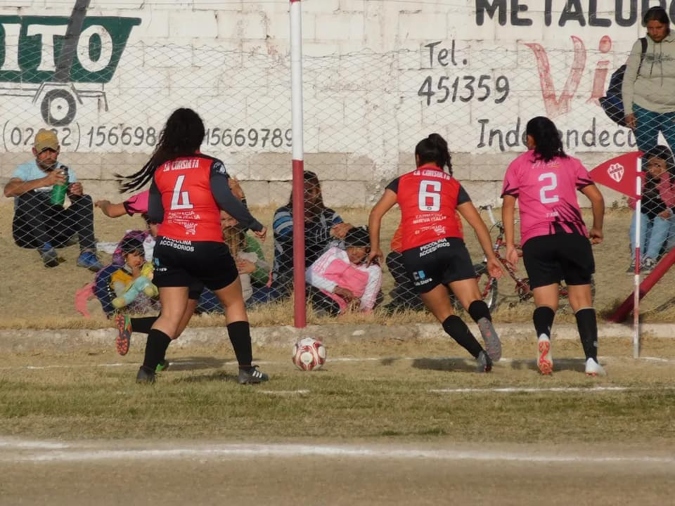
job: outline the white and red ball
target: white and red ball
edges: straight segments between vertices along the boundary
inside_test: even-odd
[[[322,367],[326,360],[326,349],[321,341],[310,337],[305,337],[296,342],[293,349],[292,360],[295,366],[302,370],[307,371],[316,370]]]

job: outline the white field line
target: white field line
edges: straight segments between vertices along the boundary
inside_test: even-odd
[[[42,450],[61,449],[65,449],[69,448],[69,445],[64,443],[57,443],[37,441],[9,440],[0,439],[0,448],[6,448],[12,450],[40,449]]]
[[[429,392],[434,393],[462,394],[467,393],[592,393],[615,392],[652,391],[665,391],[675,389],[675,387],[647,387],[598,386],[594,387],[548,387],[544,388],[532,387],[513,387],[491,388],[465,388],[443,389],[430,389]]]
[[[299,390],[282,390],[278,391],[270,390],[257,390],[258,393],[269,395],[289,396],[290,395],[302,395],[309,394],[311,390],[305,389],[301,389]]]
[[[136,368],[139,366],[139,362],[134,362],[132,363],[118,363],[96,364],[83,364],[61,365],[52,365],[36,366],[28,365],[11,367],[13,366],[0,367],[0,371],[9,370],[40,370],[63,369],[73,369],[94,368],[98,367],[105,368],[132,367]],[[183,366],[196,365],[200,366],[209,365],[209,362],[197,361],[177,361],[173,363],[177,366]],[[256,362],[260,364],[263,362]]]
[[[675,465],[675,457],[666,456],[612,455],[598,456],[590,456],[586,454],[570,454],[566,455],[512,451],[513,452],[461,450],[428,450],[424,449],[366,446],[353,446],[258,444],[193,446],[173,447],[169,449],[148,448],[134,449],[119,449],[116,442],[117,449],[111,449],[81,445],[69,445],[65,448],[58,449],[40,448],[41,443],[19,441],[2,444],[5,450],[17,450],[16,455],[5,451],[0,456],[0,462],[16,463],[23,462],[61,463],[66,462],[83,462],[121,460],[133,461],[144,460],[189,459],[222,459],[236,457],[240,458],[257,459],[262,457],[289,458],[307,457],[365,459],[431,460],[454,461],[498,461],[530,463],[589,464],[623,464],[627,463],[644,464]],[[35,448],[32,453],[25,452],[27,447]]]

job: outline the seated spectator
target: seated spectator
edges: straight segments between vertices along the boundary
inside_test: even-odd
[[[221,223],[224,240],[237,264],[245,302],[249,305],[260,302],[264,302],[267,298],[266,286],[269,280],[270,269],[269,265],[265,260],[261,245],[255,238],[249,235],[239,227],[237,221],[224,211],[221,211]],[[215,295],[211,292],[205,289],[199,301],[198,312],[223,312],[222,306]]]
[[[125,265],[117,268],[110,276],[110,286],[116,296],[112,301],[113,307],[119,311],[123,311],[133,314],[144,314],[150,312],[155,312],[159,310],[158,289],[152,282],[153,267],[151,263],[145,261],[145,253],[142,241],[137,238],[131,237],[122,240],[121,247]]]
[[[337,246],[332,246],[312,264],[306,272],[306,282],[314,289],[310,289],[310,297],[314,310],[319,314],[324,313],[333,316],[352,310],[363,312],[370,312],[377,303],[382,281],[382,271],[379,265],[374,263],[369,266],[365,263],[370,249],[370,242],[368,233],[365,228],[351,228],[344,237],[344,248]]]
[[[642,259],[640,268],[641,272],[651,272],[670,236],[675,232],[673,219],[675,204],[675,178],[673,174],[675,167],[673,156],[668,147],[662,145],[658,145],[647,152],[645,156],[647,171],[641,199],[641,215],[640,248]],[[630,228],[631,264],[627,271],[632,274],[635,270],[635,232],[637,216],[634,212]],[[630,202],[631,207],[635,210],[635,202],[632,198]]]
[[[146,230],[131,230],[127,232],[117,246],[112,256],[112,261],[110,265],[104,267],[96,274],[93,289],[93,294],[99,301],[105,314],[109,318],[113,316],[118,308],[113,303],[113,299],[117,296],[115,292],[112,288],[111,276],[126,264],[124,246],[127,241],[134,240],[141,244],[144,255],[145,262],[152,262],[152,252],[154,248],[155,240],[151,230],[151,224],[146,221],[147,226]]]
[[[15,198],[15,212],[13,220],[13,236],[16,244],[21,247],[37,249],[45,267],[55,267],[59,265],[58,253],[55,248],[66,246],[77,236],[81,252],[77,260],[77,265],[97,272],[102,266],[96,255],[96,241],[94,236],[93,203],[89,195],[84,194],[82,184],[77,181],[74,171],[58,161],[60,148],[57,136],[52,130],[40,129],[35,137],[32,152],[35,159],[17,167],[9,181],[4,188],[4,196]],[[65,208],[62,199],[52,200],[52,193],[64,186],[71,205]]]
[[[305,242],[305,269],[313,264],[326,250],[334,239],[342,240],[352,225],[343,222],[342,218],[333,210],[326,207],[323,201],[320,181],[315,173],[306,170],[304,174]],[[268,301],[288,295],[292,288],[293,280],[293,196],[292,192],[288,204],[277,209],[273,217],[274,255],[271,286],[268,290]]]

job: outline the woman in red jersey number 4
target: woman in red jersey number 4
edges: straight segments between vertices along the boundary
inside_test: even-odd
[[[144,361],[137,375],[137,382],[152,383],[155,379],[155,371],[172,339],[176,338],[182,321],[190,316],[187,312],[189,289],[196,279],[216,294],[226,309],[227,331],[239,365],[238,383],[244,384],[265,382],[269,377],[252,365],[252,349],[250,331],[241,285],[236,264],[224,242],[220,219],[221,209],[233,216],[241,225],[252,230],[257,237],[264,240],[267,229],[255,219],[232,192],[228,183],[229,176],[222,161],[198,152],[206,134],[203,122],[194,110],[182,108],[172,113],[161,134],[158,145],[148,163],[123,186],[124,190],[138,189],[151,180],[148,214],[151,221],[160,224],[154,254],[154,284],[158,287],[162,309],[148,336]]]
[[[417,169],[397,178],[388,185],[383,196],[371,211],[369,221],[371,248],[368,261],[384,259],[380,244],[381,219],[398,202],[401,212],[403,263],[421,299],[442,325],[444,330],[476,359],[478,372],[490,372],[493,362],[501,359],[501,343],[493,327],[488,307],[481,298],[472,262],[463,240],[462,227],[456,212],[460,213],[473,228],[487,259],[490,274],[497,277],[502,275],[502,268],[493,251],[489,232],[463,187],[452,175],[451,159],[447,143],[439,134],[431,134],[416,145],[415,154]],[[478,326],[486,345],[487,352],[482,347],[462,320],[454,314],[451,302],[447,295],[447,284]]]
[[[586,358],[585,373],[594,376],[606,374],[597,360],[597,321],[592,299],[591,281],[595,266],[591,243],[599,244],[603,238],[604,200],[582,163],[564,152],[560,135],[554,123],[546,117],[535,117],[528,122],[526,129],[528,151],[519,156],[509,165],[504,179],[502,217],[505,229],[506,258],[513,266],[519,261],[514,238],[514,213],[516,200],[519,201],[521,240],[524,264],[534,296],[535,306],[533,321],[538,339],[538,367],[541,374],[548,375],[553,371],[550,339],[552,326],[559,301],[559,283],[564,279],[568,287],[570,305],[574,311],[581,340]],[[589,233],[586,229],[577,199],[576,191],[583,193],[592,203],[593,225]]]

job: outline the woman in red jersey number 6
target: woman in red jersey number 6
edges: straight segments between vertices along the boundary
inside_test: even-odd
[[[570,305],[574,311],[581,340],[586,358],[585,371],[589,376],[605,375],[597,360],[597,321],[592,299],[591,280],[595,266],[591,243],[599,244],[603,238],[604,201],[601,193],[593,183],[588,172],[579,160],[565,154],[559,132],[553,122],[545,117],[535,117],[528,122],[526,129],[528,151],[519,156],[509,165],[504,179],[502,217],[505,229],[506,259],[514,266],[518,260],[518,253],[515,247],[514,220],[515,202],[519,201],[521,240],[524,263],[533,292],[535,305],[533,320],[538,339],[538,367],[541,374],[550,375],[553,369],[550,338],[551,330],[559,300],[559,282],[564,279],[568,287]],[[586,229],[577,200],[576,191],[583,193],[592,203],[593,225],[589,233]]]
[[[269,377],[252,365],[252,350],[250,330],[236,264],[223,240],[220,218],[221,209],[233,216],[241,225],[252,230],[257,237],[264,240],[267,229],[255,219],[231,191],[228,182],[229,176],[222,161],[198,152],[205,136],[205,128],[201,119],[193,110],[184,108],[174,111],[167,121],[152,157],[140,171],[128,177],[129,181],[122,186],[124,190],[138,189],[151,180],[148,214],[152,222],[160,223],[154,254],[154,283],[159,289],[161,313],[148,335],[144,361],[137,375],[137,382],[154,383],[156,369],[172,339],[176,339],[182,319],[190,317],[186,313],[190,286],[199,281],[216,294],[226,309],[227,329],[239,366],[239,383],[244,384],[265,382]]]
[[[444,330],[477,360],[479,372],[490,372],[493,362],[501,359],[501,343],[493,327],[488,307],[481,298],[472,262],[463,240],[462,227],[456,212],[460,213],[473,228],[486,256],[489,272],[496,277],[502,276],[502,268],[493,251],[488,230],[463,187],[452,176],[451,158],[446,141],[439,134],[431,134],[416,145],[415,154],[417,169],[396,179],[389,184],[380,200],[371,211],[369,221],[371,248],[370,261],[384,258],[380,246],[380,230],[382,217],[398,202],[401,212],[403,263],[423,302],[442,324]],[[478,326],[486,345],[487,353],[475,338],[465,323],[455,315],[447,291],[447,284]]]

